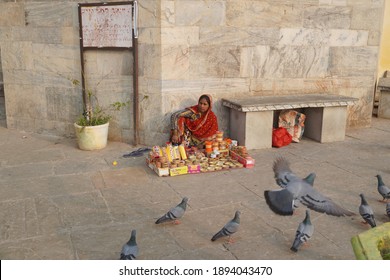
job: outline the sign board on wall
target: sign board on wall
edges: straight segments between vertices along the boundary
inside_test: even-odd
[[[132,47],[132,5],[105,5],[103,6],[81,6],[80,9],[82,25],[82,29],[83,47],[95,47],[99,48],[110,47],[123,47],[128,48]]]

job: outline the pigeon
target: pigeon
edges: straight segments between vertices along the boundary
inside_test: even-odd
[[[295,178],[300,179],[292,171],[289,166],[289,162],[285,160],[282,158],[277,158],[275,162],[274,163],[273,168],[275,180],[278,185],[283,188],[285,188],[289,182]],[[315,173],[310,173],[308,176],[303,179],[304,180],[312,186],[313,186],[316,175]]]
[[[295,178],[299,179],[292,171],[290,168],[289,163],[281,158],[277,158],[273,166],[274,175],[276,183],[282,188],[286,188],[289,182]],[[310,173],[308,176],[303,179],[305,181],[311,185],[312,186],[313,186],[316,175],[315,173]],[[298,208],[299,202],[296,198],[295,200],[294,198],[293,205],[294,210]]]
[[[176,206],[168,211],[168,212],[158,219],[156,220],[155,224],[158,224],[170,221],[172,221],[176,224],[178,224],[181,222],[177,219],[180,219],[184,214],[186,210],[188,200],[190,200],[186,197],[184,197],[181,202],[181,203]]]
[[[264,191],[266,202],[272,211],[277,214],[285,216],[288,215],[293,215],[293,210],[297,207],[296,203],[299,202],[312,210],[334,216],[351,216],[356,214],[344,208],[336,203],[331,199],[322,194],[314,188],[306,181],[300,178],[289,169],[289,164],[285,158],[279,158],[275,161],[274,170],[278,170],[278,174],[286,173],[288,180],[282,181],[286,183],[284,188],[277,190],[268,190]]]
[[[295,238],[293,242],[292,247],[289,249],[293,251],[293,252],[297,252],[300,247],[310,239],[313,234],[314,230],[314,226],[311,222],[310,217],[310,213],[308,209],[307,208],[305,218],[299,225],[296,232]]]
[[[384,199],[380,202],[386,202],[384,201],[390,199],[390,188],[385,185],[381,176],[382,175],[378,175],[380,174],[376,175],[378,182],[377,188],[379,193],[383,198]]]
[[[390,218],[390,202],[386,204],[386,213],[389,218]]]
[[[237,210],[235,213],[234,218],[224,225],[222,229],[215,234],[211,239],[211,241],[214,241],[220,238],[227,236],[229,237],[229,239],[228,243],[232,243],[234,242],[231,237],[231,236],[239,230],[240,222],[240,218],[241,212]]]
[[[139,249],[137,244],[136,241],[136,231],[134,228],[131,232],[131,236],[129,240],[126,244],[123,245],[120,256],[120,260],[133,260],[137,258],[139,253]]]
[[[360,194],[361,199],[361,203],[359,207],[359,212],[363,219],[364,219],[365,223],[368,223],[372,228],[375,227],[376,227],[376,222],[374,216],[373,210],[372,209],[367,202],[364,195],[362,194]]]

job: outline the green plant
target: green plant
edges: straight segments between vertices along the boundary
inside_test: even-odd
[[[110,121],[113,116],[108,112],[116,111],[120,111],[124,107],[129,106],[130,101],[125,102],[121,102],[117,101],[109,105],[109,107],[105,108],[100,105],[96,96],[91,89],[86,89],[87,99],[87,103],[84,107],[84,112],[79,117],[76,122],[77,125],[82,126],[95,126],[104,124]],[[74,86],[80,87],[80,81],[76,79],[70,79]]]

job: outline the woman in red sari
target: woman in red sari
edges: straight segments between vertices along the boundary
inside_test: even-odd
[[[212,111],[212,100],[211,95],[201,95],[197,105],[175,112],[171,117],[171,143],[177,144],[184,143],[191,146],[196,146],[203,145],[204,141],[212,139],[218,130],[218,123],[216,115]]]

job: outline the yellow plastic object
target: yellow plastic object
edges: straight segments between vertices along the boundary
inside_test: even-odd
[[[182,160],[186,160],[187,158],[187,157],[184,145],[179,145],[179,149],[180,155]]]
[[[386,240],[390,239],[390,222],[389,222],[363,232],[358,235],[351,238],[351,242],[356,258],[360,260],[378,260],[387,259],[388,255],[385,246],[389,246]]]

